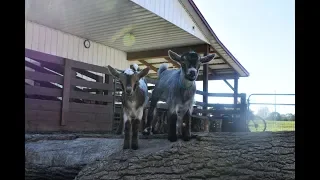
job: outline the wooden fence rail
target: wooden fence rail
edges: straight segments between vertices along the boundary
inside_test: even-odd
[[[107,132],[112,130],[113,118],[113,97],[114,87],[113,78],[110,76],[107,68],[50,55],[27,49],[25,51],[25,79],[26,83],[25,88],[25,130],[31,132],[60,131],[96,131]]]

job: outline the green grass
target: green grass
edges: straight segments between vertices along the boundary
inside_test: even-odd
[[[295,121],[278,121],[270,120],[266,120],[266,125],[267,123],[266,130],[267,131],[272,131],[270,132],[281,131],[295,131]]]

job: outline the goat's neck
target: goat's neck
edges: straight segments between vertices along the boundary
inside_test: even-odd
[[[179,83],[181,88],[188,89],[190,88],[194,85],[194,81],[190,81],[185,78],[185,74],[181,68],[180,69],[180,74]]]

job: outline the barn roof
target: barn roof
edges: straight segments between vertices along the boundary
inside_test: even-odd
[[[218,57],[209,64],[209,80],[219,77],[226,79],[231,79],[235,76],[244,77],[250,76],[248,72],[221,42],[215,34],[201,13],[192,0],[170,1],[159,0],[155,1],[137,0],[93,0],[89,1],[85,0],[70,1],[60,0],[26,0],[26,19],[30,21],[80,37],[94,41],[114,48],[122,51],[127,52],[127,59],[140,65],[141,69],[145,66],[151,66],[153,71],[149,74],[152,78],[156,77],[156,71],[162,61],[170,64],[172,68],[176,68],[180,66],[173,62],[167,57],[167,49],[175,49],[179,52],[191,49],[203,54],[209,47],[209,51],[217,53]],[[189,18],[188,25],[194,24],[191,28],[178,19],[170,19],[170,16],[175,17],[176,14],[170,14],[163,13],[168,9],[172,11],[178,10],[181,17]],[[162,3],[173,3],[171,4],[160,4]],[[134,41],[134,45],[129,44]],[[135,40],[130,39],[135,37]]]

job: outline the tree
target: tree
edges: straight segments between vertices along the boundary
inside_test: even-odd
[[[288,113],[287,112],[286,117],[289,121],[294,121],[295,117],[292,113]]]
[[[263,107],[259,109],[257,113],[257,115],[263,118],[267,118],[268,117],[270,112],[268,108],[267,107]]]
[[[276,120],[277,121],[281,120],[281,116],[280,113],[276,112],[271,112],[273,113],[270,113],[267,119],[272,120]]]

